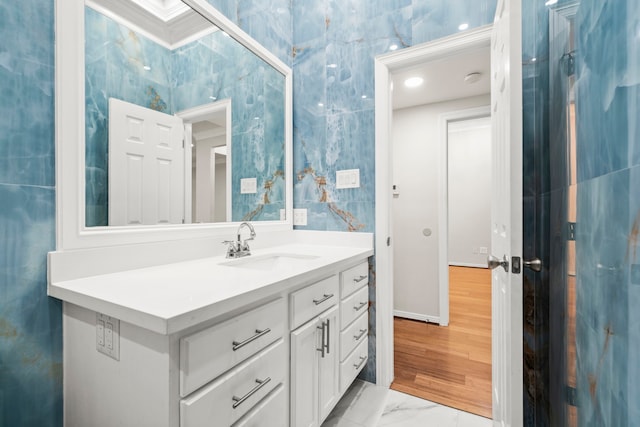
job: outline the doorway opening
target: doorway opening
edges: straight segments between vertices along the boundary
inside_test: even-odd
[[[431,93],[419,99],[412,94],[416,105],[408,105],[402,94],[394,93],[393,104],[403,106],[393,111],[391,147],[393,162],[393,192],[392,207],[394,246],[393,254],[394,288],[394,380],[392,389],[482,416],[491,418],[491,278],[486,266],[486,257],[490,250],[491,191],[491,139],[489,65],[489,48],[482,48],[461,58],[457,56],[438,62],[437,67],[430,64],[393,74],[394,88],[411,76],[420,75],[441,87],[448,85],[454,88],[449,96],[445,89],[435,102],[422,104],[433,99]],[[457,72],[462,77],[472,72],[485,76],[483,81],[461,92],[454,77]],[[448,77],[438,78],[440,71]]]

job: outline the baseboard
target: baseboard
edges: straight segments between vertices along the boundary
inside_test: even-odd
[[[432,316],[421,314],[414,313],[398,310],[395,309],[393,313],[395,317],[399,317],[426,322],[440,324],[440,316]]]
[[[449,266],[469,267],[476,268],[488,268],[487,264],[472,263],[458,262],[448,262]]]

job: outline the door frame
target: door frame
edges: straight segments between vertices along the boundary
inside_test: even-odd
[[[390,386],[394,378],[393,311],[393,245],[391,204],[392,198],[392,149],[391,145],[392,117],[392,97],[391,76],[393,72],[429,61],[433,61],[491,46],[492,24],[426,43],[376,57],[374,62],[375,70],[375,168],[376,172],[375,207],[376,222],[375,237],[376,269],[376,383],[386,387]]]
[[[439,115],[438,120],[439,143],[438,148],[439,153],[438,170],[438,230],[439,236],[438,247],[439,261],[438,266],[439,288],[439,325],[448,327],[449,321],[449,260],[448,256],[449,240],[449,221],[448,217],[449,211],[448,198],[449,194],[448,175],[449,169],[448,165],[449,141],[448,124],[453,122],[491,117],[491,105],[448,112]],[[487,224],[488,229],[491,224]]]

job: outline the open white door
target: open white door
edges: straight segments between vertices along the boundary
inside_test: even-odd
[[[183,122],[181,118],[156,111],[123,101],[111,98],[109,104],[109,225],[131,225],[167,223],[178,224],[183,222],[185,210],[185,180],[184,166],[185,162],[183,142],[184,134]]]
[[[492,77],[492,160],[494,166],[492,180],[492,233],[491,245],[494,258],[492,280],[492,313],[493,415],[494,425],[505,426],[519,426],[523,424],[523,307],[522,274],[512,272],[513,265],[512,257],[522,258],[522,93],[521,38],[521,0],[498,0],[491,45]]]

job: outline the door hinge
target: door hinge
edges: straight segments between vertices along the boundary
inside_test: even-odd
[[[569,222],[568,225],[568,233],[567,240],[571,241],[575,241],[576,239],[576,223],[574,222]]]
[[[387,241],[386,242],[388,247],[391,246],[391,237],[387,237]]]

